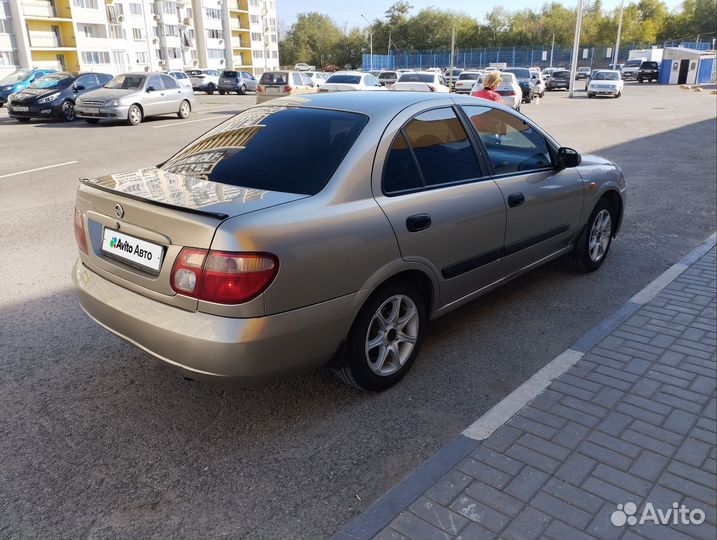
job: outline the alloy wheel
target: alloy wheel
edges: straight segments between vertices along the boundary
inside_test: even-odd
[[[392,296],[382,303],[371,319],[366,336],[365,347],[365,354],[370,370],[380,376],[391,375],[399,370],[410,357],[416,345],[419,331],[419,313],[416,305],[410,297],[401,294]]]
[[[593,222],[590,233],[588,248],[590,259],[594,262],[599,262],[605,256],[611,240],[611,216],[609,210],[602,209],[596,216]]]
[[[62,109],[62,115],[65,121],[71,122],[76,119],[76,115],[74,109],[74,103],[68,101],[63,104]]]

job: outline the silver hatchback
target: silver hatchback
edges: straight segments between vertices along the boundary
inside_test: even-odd
[[[75,230],[80,255],[72,273],[83,309],[100,325],[189,375],[231,378],[245,384],[328,364],[343,380],[367,390],[383,390],[400,380],[413,364],[430,320],[445,314],[533,268],[563,255],[571,268],[587,273],[602,266],[621,223],[625,204],[625,181],[619,168],[605,159],[562,147],[528,118],[499,104],[468,97],[431,93],[355,92],[289,97],[248,109],[201,136],[157,168],[151,167],[81,181],[76,197]]]
[[[166,73],[129,73],[116,76],[101,88],[86,93],[75,101],[75,114],[90,124],[96,124],[102,119],[123,120],[132,125],[138,125],[147,117],[156,115],[175,114],[182,119],[188,118],[195,103],[194,93],[191,88],[180,86],[176,79]]]

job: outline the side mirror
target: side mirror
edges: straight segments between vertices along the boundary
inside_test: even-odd
[[[146,92],[152,92],[156,91],[155,87],[151,86],[149,86],[148,88],[147,86]]]
[[[558,169],[572,168],[578,166],[581,162],[581,157],[579,153],[575,150],[567,147],[562,147],[558,149],[557,159],[558,165]]]
[[[380,86],[385,86],[385,84],[386,83],[382,82],[379,81]]]
[[[75,85],[74,84],[73,89],[76,92],[81,91],[86,89],[85,86],[81,85]]]

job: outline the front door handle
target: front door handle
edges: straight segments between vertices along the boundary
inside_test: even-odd
[[[426,214],[419,214],[408,217],[406,221],[406,226],[409,232],[416,232],[421,231],[427,229],[431,226],[431,219],[430,215]]]
[[[508,196],[508,203],[509,207],[513,208],[522,205],[525,201],[525,196],[521,193],[513,193]]]

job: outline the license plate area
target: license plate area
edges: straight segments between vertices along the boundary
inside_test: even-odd
[[[271,94],[278,94],[282,93],[283,87],[279,86],[266,86],[266,93]]]
[[[84,110],[83,111],[88,114],[99,114],[99,108],[97,107],[86,107],[82,109]]]
[[[103,228],[103,235],[101,253],[105,256],[114,259],[155,276],[159,275],[164,253],[164,247],[109,228]]]
[[[29,108],[25,106],[13,106],[13,110],[19,112],[28,112],[29,110]]]

